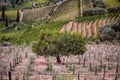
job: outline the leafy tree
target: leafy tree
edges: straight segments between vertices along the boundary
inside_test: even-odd
[[[22,3],[24,3],[24,0],[21,0]]]
[[[119,25],[120,27],[119,22],[110,22],[112,23],[107,23],[107,24],[101,27],[99,27],[99,38],[104,41],[105,40],[112,40],[116,38],[117,37],[119,37],[120,28]]]
[[[11,0],[13,1],[11,3],[13,8],[15,8],[15,0]]]
[[[19,0],[16,0],[15,3],[18,4]]]
[[[6,7],[4,6],[3,5],[1,9],[2,13],[2,19],[5,19],[5,15]]]
[[[77,34],[73,33],[73,34],[67,32],[63,33],[55,32],[42,32],[40,33],[40,37],[38,41],[39,42],[34,43],[33,47],[33,51],[36,53],[38,54],[36,55],[47,56],[55,56],[57,60],[58,63],[61,63],[60,56],[61,56],[65,55],[63,56],[76,55],[82,55],[86,50],[85,46],[86,42],[80,35],[81,34]]]
[[[20,21],[20,17],[19,10],[17,12],[16,22],[19,22]]]
[[[93,6],[95,7],[106,8],[106,6],[102,0],[95,0]]]
[[[5,22],[5,26],[8,27],[8,18],[6,14]]]
[[[5,4],[7,1],[8,0],[5,0]]]

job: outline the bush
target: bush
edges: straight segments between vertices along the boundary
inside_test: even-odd
[[[102,34],[101,32],[99,37],[102,41],[107,40],[111,40],[115,38],[116,34],[116,32],[112,29],[108,27],[104,28],[104,30],[102,32]]]
[[[116,33],[112,28],[108,27],[104,28],[105,29],[101,32],[104,34],[107,34],[111,36],[111,38],[114,38],[116,34]]]
[[[107,24],[116,32],[120,32],[120,28],[119,23],[115,22]]]
[[[97,7],[93,9],[93,13],[94,15],[98,15],[105,14],[107,11],[103,8],[101,8]]]
[[[95,0],[93,4],[94,8],[95,7],[105,8],[106,7],[103,1],[101,0]]]
[[[99,38],[102,40],[113,40],[115,38],[116,39],[120,39],[120,35],[119,37],[120,31],[120,24],[117,22],[112,22],[114,23],[109,23],[99,28],[99,35],[100,33]]]
[[[118,12],[118,9],[120,8],[115,7],[111,7],[107,9],[109,13],[114,12]]]
[[[83,16],[93,16],[93,12],[92,9],[87,9],[83,11]]]
[[[4,42],[3,41],[2,46],[11,46],[11,43],[9,42]]]
[[[100,15],[104,14],[108,11],[106,9],[97,7],[93,9],[87,9],[83,11],[83,16],[87,16]]]

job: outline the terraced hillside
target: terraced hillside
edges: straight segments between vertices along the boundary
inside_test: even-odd
[[[49,5],[51,6],[47,6],[39,8],[27,10],[23,11],[23,22],[33,20],[33,21],[40,20],[46,18],[50,17],[49,16],[49,13],[57,6],[55,5]]]
[[[52,18],[54,21],[65,20],[69,20],[74,19],[74,18],[79,16],[79,0],[68,0],[66,1],[60,5],[56,11],[52,14]]]
[[[45,24],[45,25],[40,25],[35,27],[30,27],[28,29],[18,32],[18,35],[17,32],[15,33],[14,34],[17,34],[17,35],[13,35],[13,34],[12,35],[7,35],[9,37],[9,36],[12,37],[12,35],[13,35],[13,40],[12,41],[13,44],[16,44],[17,43],[17,44],[23,44],[23,43],[26,43],[26,44],[31,44],[31,42],[36,41],[39,39],[40,34],[42,31],[53,32],[53,31],[57,31],[58,32],[65,23],[68,23],[66,21],[59,21],[59,22],[55,22],[56,23],[52,22],[53,23]]]
[[[98,16],[94,17],[96,16],[87,17],[83,17],[79,18],[75,21],[71,21],[67,23],[61,28],[60,32],[69,31],[73,32],[71,33],[76,32],[81,33],[82,36],[88,38],[93,37],[97,37],[98,34],[99,36],[98,31],[98,27],[105,25],[106,23],[118,21],[116,20],[120,19],[120,14],[118,13],[119,14],[115,14],[103,15]]]

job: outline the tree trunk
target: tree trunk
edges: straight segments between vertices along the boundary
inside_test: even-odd
[[[5,19],[5,11],[2,11],[2,19]]]
[[[57,56],[56,59],[57,59],[57,63],[61,63],[61,61],[60,56]]]

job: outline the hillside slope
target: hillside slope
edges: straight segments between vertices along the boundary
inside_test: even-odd
[[[103,0],[103,1],[107,7],[116,7],[120,6],[120,4],[119,0]]]
[[[28,21],[26,22],[30,21],[34,21],[44,18],[48,18],[49,17],[49,13],[54,9],[56,5],[49,5],[51,6],[47,6],[39,8],[28,10],[23,11],[23,22],[25,22]],[[28,14],[29,14],[29,15],[28,16]]]
[[[62,20],[69,20],[74,19],[74,18],[79,16],[79,0],[69,0],[67,1],[66,1],[58,7],[58,9],[53,13],[51,18],[55,21]]]
[[[71,21],[64,25],[63,26],[60,31],[61,32],[68,31],[74,33],[72,32],[76,32],[81,33],[82,36],[88,38],[94,37],[94,38],[98,36],[99,35],[98,32],[98,27],[100,27],[106,24],[106,23],[118,21],[120,18],[120,14],[119,13],[117,14],[113,14],[105,15],[101,15],[94,17],[95,16],[86,17],[82,17],[77,20],[78,21],[74,20],[76,21]]]

